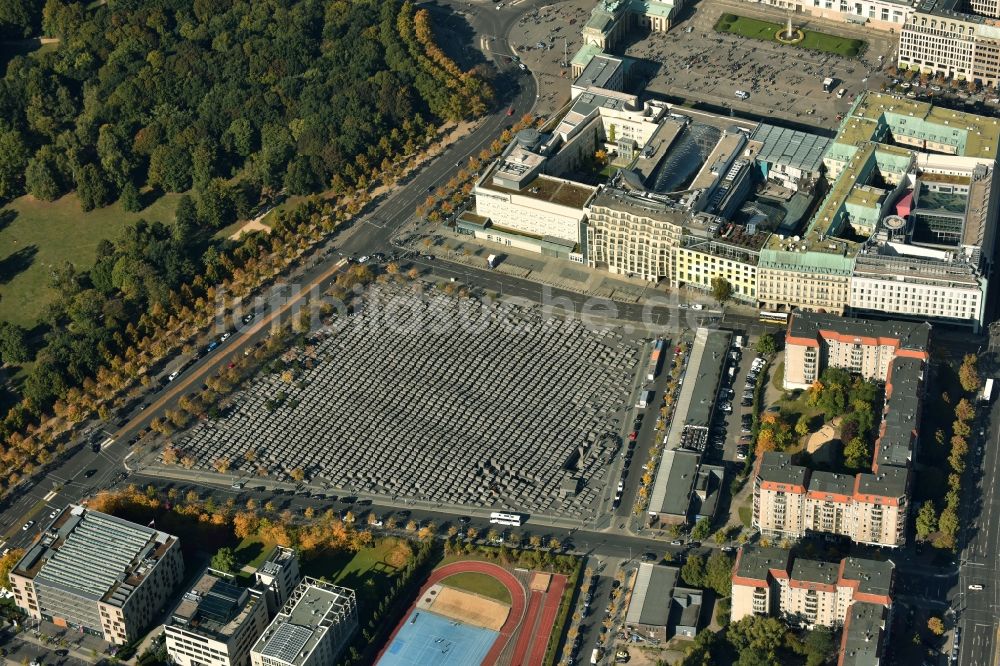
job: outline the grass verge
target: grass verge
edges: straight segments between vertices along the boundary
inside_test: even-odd
[[[772,386],[779,391],[784,392],[783,378],[784,374],[784,364],[783,361],[776,365],[771,377]]]
[[[752,525],[752,509],[746,506],[742,506],[738,508],[739,517],[742,523],[746,528],[750,528]]]
[[[858,57],[868,45],[862,40],[842,37],[799,28],[803,34],[803,41],[788,46],[853,58]],[[719,19],[714,28],[717,32],[725,32],[763,41],[778,43],[775,37],[778,32],[784,29],[784,25],[737,15],[725,13]]]
[[[569,622],[573,605],[573,599],[580,582],[583,571],[583,558],[578,558],[574,570],[567,578],[566,587],[564,591],[546,650],[544,661],[545,666],[554,666],[559,660],[560,651],[559,649],[565,638],[566,629]]]
[[[464,572],[449,576],[441,581],[441,584],[492,599],[508,605],[512,603],[511,595],[505,585],[495,578],[486,574],[475,572]]]

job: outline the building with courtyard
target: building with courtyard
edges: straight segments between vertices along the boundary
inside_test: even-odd
[[[931,324],[893,320],[870,320],[817,313],[796,311],[789,316],[785,342],[783,386],[786,391],[810,388],[826,368],[842,368],[867,380],[883,383],[889,382],[894,360],[905,358],[928,362],[931,328]]]
[[[752,522],[766,537],[799,539],[810,532],[843,535],[858,543],[890,547],[905,546],[910,476],[908,467],[884,466],[876,472],[851,475],[814,470],[793,463],[789,454],[771,451],[760,455],[754,464]]]
[[[99,636],[109,643],[123,646],[141,637],[153,619],[160,613],[183,577],[184,565],[177,538],[159,530],[139,525],[77,505],[70,505],[59,513],[11,570],[10,580],[15,602],[29,617]]]

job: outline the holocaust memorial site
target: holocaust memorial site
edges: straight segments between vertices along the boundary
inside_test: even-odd
[[[643,342],[614,330],[590,330],[579,321],[543,317],[541,310],[412,291],[409,287],[387,286],[371,290],[358,314],[334,321],[334,329],[298,357],[295,377],[265,376],[245,388],[226,417],[204,423],[175,440],[182,453],[196,456],[206,470],[221,456],[230,460],[236,475],[254,477],[262,464],[276,477],[287,479],[294,469],[303,470],[310,483],[343,491],[403,497],[448,505],[493,506],[531,513],[555,513],[594,518],[599,490],[609,481],[607,463],[623,448],[621,434]]]

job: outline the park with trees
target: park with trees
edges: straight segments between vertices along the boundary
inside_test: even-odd
[[[0,355],[10,377],[0,398],[0,492],[5,492],[62,454],[73,426],[93,416],[106,419],[151,381],[150,371],[169,354],[182,351],[209,322],[220,301],[225,308],[270,282],[309,248],[360,211],[370,200],[367,189],[374,182],[392,182],[436,134],[439,124],[480,114],[492,98],[488,83],[478,71],[461,72],[435,44],[427,13],[399,0],[320,3],[312,0],[255,3],[239,0],[220,8],[207,2],[81,3],[49,0],[22,23],[7,6],[0,5],[0,29],[14,19],[13,29],[57,37],[59,46],[9,58],[1,84],[0,147],[8,167],[0,176],[0,198],[7,200],[28,191],[41,205],[73,189],[84,208],[120,200],[123,209],[139,209],[164,192],[177,192],[172,222],[132,222],[116,237],[100,240],[93,258],[72,257],[47,271],[53,298],[32,328],[0,323]],[[237,240],[217,239],[216,232],[233,220],[249,218],[268,197],[280,193],[325,193],[274,215],[270,233],[255,232]],[[11,270],[33,259],[30,251],[0,265]]]

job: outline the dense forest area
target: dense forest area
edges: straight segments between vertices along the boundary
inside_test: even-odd
[[[337,196],[364,189],[372,181],[392,182],[402,161],[425,145],[441,122],[480,115],[490,103],[491,87],[477,71],[463,72],[435,45],[427,13],[399,0],[114,0],[105,3],[47,0],[40,9],[28,1],[0,0],[0,37],[21,38],[37,29],[60,40],[57,48],[9,59],[0,87],[0,203],[25,192],[47,201],[75,188],[84,208],[103,206],[121,197],[126,211],[159,191],[182,192],[173,226],[139,221],[116,240],[100,242],[94,269],[83,273],[68,263],[51,271],[60,295],[34,334],[0,321],[0,358],[6,365],[28,363],[0,426],[0,492],[49,460],[60,449],[50,430],[39,426],[49,414],[71,423],[95,413],[109,419],[109,398],[150,379],[145,370],[176,344],[209,323],[218,287],[245,293],[287,263],[295,254],[355,211]],[[293,194],[330,190],[332,199],[312,200],[277,219],[271,235],[253,234],[238,242],[212,240],[216,229],[251,214],[265,195],[283,190]]]
[[[396,2],[296,0],[114,0],[98,7],[68,0],[47,0],[42,13],[43,33],[61,39],[58,50],[12,59],[0,84],[0,200],[25,193],[50,201],[75,188],[85,210],[106,205],[120,197],[136,200],[136,189],[148,186],[172,192],[211,188],[215,179],[242,179],[262,188],[304,194],[328,188],[336,175],[349,185],[367,178],[406,138],[403,125],[417,117],[454,120],[482,113],[491,93],[481,76],[462,72],[435,47],[427,23]]]

